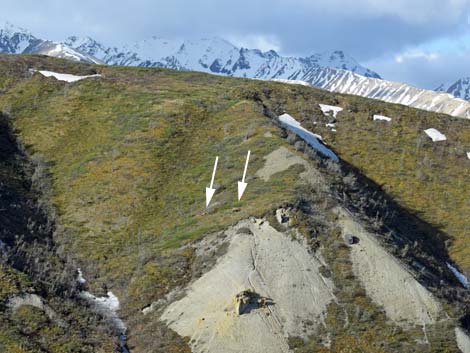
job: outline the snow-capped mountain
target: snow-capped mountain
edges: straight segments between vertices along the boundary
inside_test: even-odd
[[[470,77],[464,77],[452,83],[445,83],[436,88],[435,91],[440,92],[445,92],[453,95],[453,96],[461,98],[466,100],[470,100]]]
[[[27,29],[16,27],[8,22],[3,29],[0,29],[0,53],[13,54],[39,54],[80,61],[95,63],[101,63],[101,62],[88,54],[84,54],[66,45],[67,44],[40,39],[31,34]]]
[[[313,86],[335,92],[352,94],[410,106],[421,109],[449,114],[454,116],[470,118],[470,102],[453,96],[469,99],[470,79],[462,79],[451,85],[443,85],[436,90],[449,93],[442,93],[417,88],[407,84],[382,80],[378,74],[360,65],[351,57],[340,51],[330,52],[303,57],[294,57],[282,56],[273,50],[265,52],[255,49],[240,48],[223,39],[215,37],[196,40],[172,40],[154,37],[121,48],[108,46],[89,37],[80,38],[73,35],[62,42],[54,42],[37,38],[25,30],[8,25],[0,33],[0,53],[35,53],[81,61],[114,65],[154,67],[161,67],[182,70],[200,71],[214,74],[289,82],[305,82]]]
[[[2,30],[0,28],[0,52],[2,53],[13,54],[22,53],[29,47],[39,45],[41,41],[35,37],[28,31],[22,28],[15,27],[11,24],[7,23]]]
[[[26,30],[7,24],[4,29],[0,31],[0,53],[17,54],[27,53],[34,54],[41,54],[80,61],[113,65],[156,67],[162,67],[180,70],[191,70],[238,77],[245,77],[261,79],[304,79],[313,69],[327,67],[348,70],[367,77],[380,78],[378,74],[360,65],[351,57],[340,51],[328,52],[307,57],[288,57],[282,56],[272,50],[265,52],[255,49],[240,48],[223,39],[216,37],[193,40],[172,40],[156,37],[152,37],[120,48],[105,45],[89,37],[81,37],[71,36],[61,43],[37,38]]]
[[[358,64],[354,59],[340,51],[313,55],[309,57],[284,57],[273,51],[263,52],[257,49],[240,48],[223,39],[215,37],[196,40],[171,40],[155,37],[125,46],[120,49],[113,47],[107,47],[91,38],[84,38],[70,37],[63,43],[81,52],[93,56],[108,64],[115,65],[143,66],[150,67],[162,67],[180,70],[200,71],[231,76],[264,79],[282,78],[289,79],[300,79],[308,72],[314,68],[323,67],[329,67],[347,70],[369,77],[379,78],[378,74]]]
[[[313,86],[325,89],[329,91],[355,95],[381,100],[387,102],[405,105],[424,110],[448,114],[457,117],[470,118],[470,101],[455,97],[448,93],[437,92],[430,90],[421,89],[408,84],[362,76],[349,71],[327,68],[320,70],[313,70],[306,76],[305,81]]]

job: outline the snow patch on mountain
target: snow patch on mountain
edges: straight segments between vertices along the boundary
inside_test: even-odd
[[[41,70],[39,71],[31,69],[30,71],[33,72],[38,72],[44,76],[47,77],[53,77],[60,81],[64,81],[70,83],[89,78],[97,77],[101,77],[101,75],[99,74],[80,76],[69,74],[60,73],[49,71]]]
[[[447,140],[446,136],[436,129],[434,128],[430,128],[423,131],[431,138],[433,142],[438,142]]]
[[[307,86],[311,86],[309,83],[301,80],[297,80],[279,79],[272,79],[271,81],[283,83],[289,84],[300,85]]]
[[[323,155],[335,161],[339,161],[338,156],[331,150],[324,145],[322,137],[309,131],[302,127],[298,121],[288,114],[284,114],[278,117],[280,121],[285,127],[293,132],[305,141],[312,147]]]
[[[343,110],[343,109],[344,108],[335,106],[323,104],[319,104],[320,108],[325,116],[330,116],[330,113],[332,113],[334,118],[336,118],[338,113]]]
[[[376,121],[385,121],[389,122],[393,120],[392,119],[388,117],[381,115],[377,115],[377,114],[373,116],[373,120]]]
[[[458,280],[466,289],[470,289],[470,282],[465,275],[460,272],[454,267],[451,264],[447,263],[447,266],[455,276]]]

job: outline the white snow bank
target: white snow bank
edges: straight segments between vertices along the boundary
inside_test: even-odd
[[[447,140],[446,136],[440,132],[436,129],[432,128],[428,129],[423,131],[433,140],[431,141],[436,142],[443,141]]]
[[[301,124],[288,114],[284,114],[280,116],[279,115],[279,119],[286,127],[308,143],[312,147],[319,152],[325,156],[335,161],[339,161],[339,159],[335,153],[328,148],[322,143],[319,141],[323,141],[322,137],[307,130],[301,126]]]
[[[470,152],[467,152],[467,158],[470,159]]]
[[[77,281],[78,283],[82,284],[86,283],[86,279],[84,277],[82,272],[80,268],[78,268],[77,271],[78,272]]]
[[[470,289],[470,283],[466,276],[461,273],[454,267],[451,264],[447,263],[447,266],[455,276],[458,280],[465,288]]]
[[[126,330],[126,326],[122,320],[118,316],[117,312],[120,308],[120,305],[118,297],[114,295],[111,291],[107,292],[107,296],[103,297],[97,297],[91,293],[87,291],[82,291],[80,294],[81,297],[86,300],[93,305],[94,305],[96,310],[99,311],[110,319],[114,324],[121,334],[125,334]]]
[[[81,293],[83,297],[84,298],[94,302],[95,303],[101,307],[105,308],[111,311],[115,311],[119,310],[120,304],[119,305],[119,300],[111,291],[107,292],[107,296],[105,297],[97,297],[90,293],[90,292],[85,291]]]
[[[107,296],[103,297],[97,297],[91,293],[87,291],[80,292],[80,297],[88,301],[92,305],[93,305],[96,311],[99,312],[109,319],[113,324],[115,329],[117,330],[118,338],[121,350],[124,353],[129,353],[126,342],[127,339],[126,334],[127,328],[123,320],[119,317],[118,312],[120,308],[120,303],[118,297],[116,296],[110,291],[107,292]]]
[[[374,115],[373,118],[374,121],[386,121],[390,122],[392,119],[388,117],[380,115]]]
[[[333,113],[333,117],[337,118],[336,117],[338,112],[342,111],[343,109],[342,107],[332,106],[331,105],[319,104],[320,107],[324,115],[330,115],[331,111]]]
[[[306,86],[311,86],[308,82],[300,80],[296,80],[282,79],[272,79],[271,81],[283,83],[290,84],[294,84]]]
[[[85,79],[95,77],[103,77],[99,74],[89,75],[83,76],[79,76],[70,74],[58,73],[50,71],[39,70],[30,70],[33,72],[38,72],[44,76],[47,77],[53,77],[60,81],[70,82],[68,83],[74,82]]]
[[[326,126],[327,127],[335,128],[336,125],[333,123],[327,123]]]

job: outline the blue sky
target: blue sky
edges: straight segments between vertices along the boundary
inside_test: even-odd
[[[59,40],[71,35],[88,35],[107,43],[117,45],[145,38],[154,35],[171,38],[191,38],[216,35],[229,39],[235,44],[267,50],[271,48],[288,55],[309,55],[316,52],[339,49],[343,50],[387,79],[409,82],[422,87],[433,88],[443,81],[451,81],[470,74],[470,0],[239,0],[235,1],[217,0],[135,0],[131,1],[117,0],[44,0],[40,1],[24,0],[2,0],[0,19],[30,29],[36,36]]]

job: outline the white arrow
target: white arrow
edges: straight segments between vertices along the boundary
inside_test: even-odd
[[[218,159],[218,155],[215,160],[215,162],[212,177],[211,181],[210,186],[208,189],[206,186],[206,206],[207,208],[216,190],[213,187],[214,180],[217,167]]]
[[[238,200],[240,200],[247,186],[247,183],[245,183],[245,179],[250,155],[251,151],[248,151],[245,165],[243,174],[242,181],[239,181],[238,184]]]

